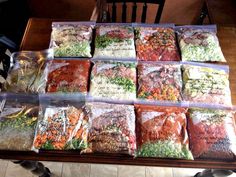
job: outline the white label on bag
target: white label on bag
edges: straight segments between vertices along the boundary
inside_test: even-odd
[[[161,112],[151,111],[149,112],[143,112],[142,115],[142,123],[143,123],[156,117],[164,114],[164,112]]]

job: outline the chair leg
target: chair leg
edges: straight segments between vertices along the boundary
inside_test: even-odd
[[[206,2],[204,2],[201,12],[201,13],[198,19],[197,23],[198,25],[202,25],[204,20],[206,17],[206,16],[210,16],[208,15],[208,11],[207,7]]]
[[[48,168],[44,166],[41,162],[35,161],[28,161],[24,160],[20,160],[18,161],[12,161],[13,163],[18,164],[24,168],[24,169],[29,170],[34,174],[40,177],[50,177],[52,174]]]
[[[194,177],[226,177],[232,174],[233,173],[235,173],[231,170],[227,170],[215,169],[207,169],[203,171],[196,174],[195,175]]]

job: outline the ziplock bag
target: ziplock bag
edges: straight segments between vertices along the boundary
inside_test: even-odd
[[[92,97],[99,98],[105,98],[121,100],[132,100],[132,101],[136,99],[136,63],[134,62],[125,62],[103,61],[99,61],[94,63],[91,74],[90,89],[90,94]]]
[[[169,101],[173,101],[178,102],[182,100],[181,96],[182,84],[181,68],[179,63],[173,62],[167,62],[169,63],[163,62],[154,63],[152,62],[140,62],[138,65],[138,93],[137,95],[139,99],[158,100]]]
[[[184,64],[183,67],[183,98],[185,101],[189,101],[191,103],[201,103],[218,104],[227,106],[231,106],[232,105],[231,100],[231,94],[230,90],[228,76],[229,78],[228,71],[228,66],[220,65],[213,65],[205,64],[197,65]]]
[[[52,30],[51,37],[50,48],[53,48],[55,57],[92,57],[91,52],[91,47],[90,45],[92,41],[92,34],[93,28],[96,24],[93,22],[53,22],[52,25]]]
[[[29,95],[6,93],[8,94],[1,94],[0,97],[1,101],[0,112],[0,149],[3,150],[15,150],[24,151],[31,150],[33,142],[35,130],[36,125],[38,117],[38,95]]]
[[[127,105],[113,104],[94,102],[92,103],[87,103],[86,106],[89,116],[91,122],[89,130],[88,139],[88,148],[83,152],[88,153],[96,152],[105,153],[114,153],[134,155],[136,148],[135,124],[134,105]]]
[[[223,109],[194,108],[189,109],[188,126],[188,130],[190,141],[190,147],[193,154],[194,158],[208,159],[227,160],[236,160],[236,136],[235,115],[235,111]]]
[[[12,69],[10,69],[6,82],[4,85],[5,90],[9,92],[14,92],[18,93],[22,92],[26,93],[44,93],[45,91],[47,75],[47,70],[45,70],[46,62],[46,60],[54,58],[53,57],[53,51],[51,50],[46,50],[42,51],[24,51],[13,53],[11,57],[15,63]]]
[[[172,24],[147,25],[145,24],[136,24],[135,26],[134,24],[135,36],[135,42],[137,54],[137,58],[138,60],[149,61],[178,61],[180,60],[180,56],[178,50],[175,36],[174,25]]]
[[[84,111],[85,99],[84,95],[78,94],[49,94],[45,95],[40,95],[40,105],[39,120],[37,125],[36,134],[34,140],[34,149],[58,150],[79,149],[83,149],[87,147],[88,122],[88,118]]]
[[[177,35],[178,33],[178,38],[179,46],[181,51],[182,61],[189,61],[208,62],[206,61],[215,62],[226,62],[219,44],[219,41],[216,35],[216,26],[214,25],[203,25],[201,26],[180,26],[176,27]]]
[[[134,31],[132,27],[133,26],[125,25],[116,25],[113,24],[109,25],[103,25],[97,26],[96,31],[95,43],[95,47],[94,58],[98,58],[103,59],[107,58],[112,59],[118,59],[116,58],[123,59],[128,59],[135,60],[136,56],[135,48],[134,43]]]
[[[64,93],[70,92],[74,92],[87,93],[88,89],[88,82],[90,67],[90,62],[87,60],[53,60],[48,63],[47,68],[48,72],[47,83],[46,92],[66,92]]]
[[[144,105],[135,105],[136,114],[137,118],[137,125],[136,129],[137,135],[137,156],[144,157],[155,157],[166,158],[187,159],[194,160],[191,152],[189,149],[189,141],[186,126],[187,122],[185,113],[187,112],[187,108],[177,107],[167,107]]]

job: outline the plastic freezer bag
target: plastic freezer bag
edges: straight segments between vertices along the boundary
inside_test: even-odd
[[[34,142],[34,149],[58,150],[79,149],[83,149],[87,147],[88,122],[88,118],[85,113],[84,108],[85,102],[83,96],[67,95],[63,95],[59,96],[40,96],[40,106],[39,119],[38,123],[35,137]]]
[[[99,58],[104,59],[108,58],[109,59],[135,59],[136,55],[134,43],[134,32],[132,27],[130,26],[114,25],[101,25],[96,28],[95,48],[94,57],[95,58]]]
[[[140,63],[138,66],[138,82],[139,86],[138,91],[138,99],[158,100],[173,101],[177,101],[175,102],[181,101],[182,79],[181,72],[181,68],[179,64],[174,64],[168,63],[170,64],[160,63]]]
[[[9,94],[4,95],[0,95],[1,99],[0,128],[0,150],[15,150],[24,151],[31,150],[33,143],[35,129],[38,117],[38,99],[37,95],[23,95]]]
[[[55,57],[92,57],[91,54],[91,46],[90,46],[92,39],[92,31],[95,24],[96,23],[90,22],[53,22],[52,25],[52,29],[50,47],[53,48]]]
[[[87,107],[89,114],[89,116],[91,123],[89,131],[88,140],[89,145],[87,150],[84,151],[88,153],[94,152],[109,153],[116,153],[134,155],[134,152],[136,149],[135,122],[134,106],[130,105],[124,105],[112,104],[93,102],[95,103],[87,103]]]
[[[104,62],[98,61],[100,62],[95,62],[95,63],[92,69],[91,76],[90,89],[90,93],[92,97],[101,98],[105,98],[123,100],[134,100],[136,97],[136,63],[128,62],[111,62],[113,61],[108,62],[108,61]]]
[[[226,62],[226,61],[221,50],[218,39],[216,35],[216,28],[213,24],[213,26],[189,26],[177,27],[177,31],[179,44],[181,52],[182,60],[183,61],[194,61],[205,62],[209,61],[214,62]]]
[[[187,119],[185,114],[187,110],[186,108],[176,107],[165,107],[145,105],[135,105],[137,120],[137,126],[136,130],[137,134],[137,156],[144,157],[151,157],[170,158],[185,159],[189,159],[194,160],[191,152],[189,149],[189,141],[187,132],[186,127]]]
[[[47,59],[51,59],[53,58],[53,54],[52,50],[47,50],[43,51],[39,51],[35,52],[31,51],[25,51],[13,53],[11,57],[12,57],[15,63],[12,69],[10,69],[6,82],[4,85],[5,90],[9,92],[13,92],[17,93],[21,92],[28,93],[44,93],[45,91],[47,75],[47,70],[45,70],[46,62]]]
[[[90,62],[87,60],[52,60],[47,66],[48,74],[46,92],[74,92],[87,93],[88,87],[88,82],[90,66]]]
[[[190,141],[190,147],[195,159],[196,158],[211,159],[234,160],[236,159],[236,129],[234,115],[235,117],[235,112],[227,110],[213,109],[193,108],[189,109],[188,130]]]
[[[185,101],[189,101],[192,103],[200,103],[219,104],[223,105],[230,106],[232,105],[231,100],[231,94],[229,84],[228,75],[227,71],[224,70],[224,67],[220,68],[214,67],[203,66],[187,65],[183,65],[183,97]]]
[[[180,59],[178,49],[176,44],[175,35],[174,29],[169,27],[160,27],[162,26],[154,27],[156,26],[150,27],[145,27],[139,26],[141,27],[135,27],[135,31],[136,41],[135,40],[137,55],[137,59],[139,60],[152,61],[160,61],[158,60],[165,61],[179,61]]]

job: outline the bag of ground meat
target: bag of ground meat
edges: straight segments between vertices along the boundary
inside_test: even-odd
[[[95,46],[94,58],[107,59],[131,59],[135,60],[136,56],[134,41],[134,32],[132,27],[128,25],[118,25],[113,24],[113,25],[104,24],[102,25],[98,25],[96,29]]]
[[[178,102],[182,100],[181,96],[182,84],[181,68],[179,64],[175,63],[139,63],[138,66],[138,98],[141,99],[165,101],[173,101]]]
[[[137,58],[138,60],[149,61],[179,61],[180,57],[177,46],[176,41],[174,27],[175,26],[171,24],[159,25],[158,25],[136,24],[138,25],[134,25],[135,33],[135,38],[136,38],[135,42],[137,54]]]
[[[47,66],[48,74],[47,81],[46,92],[65,92],[63,93],[72,92],[87,93],[88,89],[88,82],[90,67],[90,62],[87,60],[52,60]]]
[[[73,94],[69,95],[59,94],[61,95],[54,94],[49,95],[40,95],[40,106],[39,119],[34,140],[34,150],[40,149],[53,150],[60,150],[77,149],[81,150],[82,149],[87,148],[88,120],[88,118],[84,111],[85,100],[84,96],[80,95]]]
[[[39,107],[38,106],[38,95],[28,95],[8,93],[9,94],[1,94],[0,97],[1,102],[0,107],[0,150],[8,150],[27,151],[31,150],[33,143],[34,136],[36,124],[37,124]]]
[[[103,61],[99,61],[94,64],[91,74],[90,89],[90,95],[95,98],[111,99],[120,100],[127,100],[132,101],[136,99],[136,63],[130,62],[117,62],[107,61],[101,62]]]
[[[90,46],[92,39],[92,31],[95,24],[94,22],[53,22],[52,25],[52,30],[51,37],[50,48],[53,48],[55,57],[92,57],[91,52],[91,46]]]
[[[192,103],[218,104],[221,105],[227,106],[231,106],[232,104],[228,76],[229,78],[228,70],[228,66],[220,65],[209,65],[204,64],[198,65],[191,64],[185,65],[183,65],[183,99]]]
[[[114,153],[134,155],[136,148],[135,124],[134,106],[130,105],[123,105],[113,104],[94,102],[92,103],[87,103],[86,106],[87,110],[89,113],[89,117],[91,124],[89,129],[88,140],[88,148],[83,152],[89,153],[93,152],[108,153]]]
[[[186,108],[178,107],[166,107],[146,105],[135,105],[137,120],[136,132],[137,134],[137,156],[142,157],[153,157],[168,158],[185,159],[189,159],[194,160],[191,152],[189,149],[189,141],[187,132],[186,127],[187,119],[185,114],[187,110]]]
[[[176,32],[177,30],[179,44],[181,52],[182,61],[189,61],[208,62],[206,61],[215,62],[226,62],[219,44],[218,37],[217,39],[216,32],[217,30],[215,25],[202,25],[200,26],[180,26],[176,27]]]
[[[234,111],[218,109],[196,108],[190,108],[189,111],[188,126],[188,130],[190,141],[190,147],[193,154],[194,158],[225,160],[236,160],[236,134],[235,117],[235,113]]]

